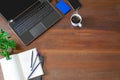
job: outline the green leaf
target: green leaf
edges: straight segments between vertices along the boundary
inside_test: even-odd
[[[6,57],[6,59],[9,59],[9,52],[7,50],[10,48],[15,49],[16,48],[16,44],[15,41],[10,39],[12,37],[9,35],[10,34],[6,32],[1,29],[0,30],[0,55]]]

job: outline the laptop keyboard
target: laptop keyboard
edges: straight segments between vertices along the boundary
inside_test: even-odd
[[[53,11],[53,7],[52,9],[51,4],[50,6],[48,2],[46,2],[40,3],[40,1],[38,2],[34,5],[26,12],[25,13],[25,14],[21,16],[25,16],[18,19],[20,20],[18,20],[16,19],[15,23],[13,28],[18,35],[20,36],[21,35],[26,31],[30,29],[37,24],[44,18],[48,15]]]

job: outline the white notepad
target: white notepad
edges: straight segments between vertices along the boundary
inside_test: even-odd
[[[36,56],[38,52],[37,52],[36,48],[34,48],[29,50],[16,54],[14,54],[9,57],[13,58],[9,60],[6,60],[6,58],[2,58],[0,61],[3,74],[4,78],[4,80],[27,80],[28,77],[32,71],[31,70],[31,60],[32,50],[33,52],[33,61],[34,61]],[[33,74],[32,74],[30,78],[34,78],[40,76],[44,74],[41,63],[36,69]],[[40,61],[39,57],[38,56],[37,58],[37,62],[36,60],[35,67]]]

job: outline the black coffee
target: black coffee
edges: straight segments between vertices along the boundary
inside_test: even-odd
[[[73,16],[71,20],[72,20],[73,23],[79,23],[80,22],[80,18],[77,16]]]

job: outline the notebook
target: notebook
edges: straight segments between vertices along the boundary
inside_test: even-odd
[[[5,19],[8,23],[10,27],[16,34],[26,46],[27,45],[29,44],[39,36],[47,30],[59,20],[63,17],[62,16],[58,10],[54,8],[48,0],[11,0],[13,1],[9,0],[1,0],[0,3],[0,12]],[[7,4],[8,3],[10,4]]]
[[[10,55],[11,59],[10,60],[6,60],[6,58],[4,58],[0,59],[0,63],[3,74],[4,80],[35,80],[39,79],[40,80],[42,74],[43,75],[44,73],[42,68],[42,64],[39,62],[42,62],[42,58],[41,60],[40,57],[38,57],[36,58],[37,53],[38,53],[36,49],[37,48],[35,48],[21,52],[17,54]],[[31,62],[34,62],[35,61],[34,68],[32,71]],[[31,61],[31,57],[33,51],[33,61]]]

